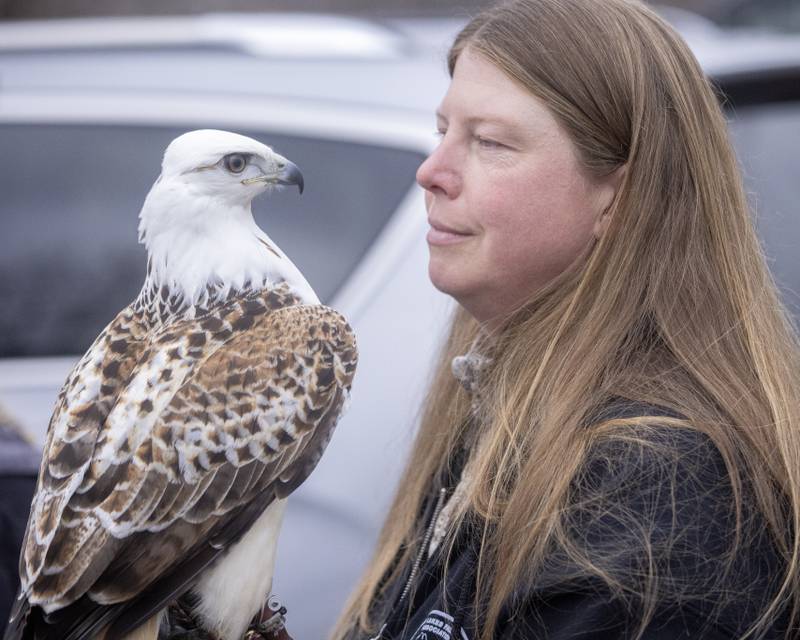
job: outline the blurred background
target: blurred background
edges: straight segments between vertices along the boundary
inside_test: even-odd
[[[0,0],[0,563],[0,630],[17,586],[16,562],[42,446],[57,392],[74,363],[113,316],[136,296],[145,272],[145,253],[137,241],[137,214],[158,172],[163,149],[180,132],[205,127],[228,129],[257,138],[300,165],[307,185],[302,197],[287,190],[254,201],[255,220],[298,265],[324,301],[343,312],[357,332],[360,356],[351,405],[317,470],[292,498],[281,537],[274,591],[289,609],[289,629],[297,640],[325,638],[369,555],[413,435],[432,362],[453,308],[451,302],[427,281],[426,218],[422,194],[414,180],[415,170],[436,143],[433,112],[446,89],[445,52],[460,27],[484,3],[473,0],[104,0]],[[740,162],[765,256],[796,323],[800,308],[800,0],[668,0],[653,6],[688,40],[720,98]]]
[[[372,15],[394,15],[412,12],[416,15],[449,14],[455,12],[471,12],[487,4],[485,0],[230,0],[106,0],[99,2],[92,0],[0,0],[0,19],[16,19],[103,15],[154,15],[200,13],[211,11],[306,11],[342,12]],[[798,25],[798,0],[666,0],[658,3],[687,9],[709,18],[720,24],[751,24],[761,22],[789,29]]]

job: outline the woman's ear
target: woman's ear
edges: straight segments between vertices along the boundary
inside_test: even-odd
[[[605,232],[609,225],[611,220],[611,206],[615,199],[627,170],[627,164],[623,164],[605,177],[601,179],[599,187],[599,204],[598,209],[600,213],[594,224],[593,231],[595,238],[599,240]]]

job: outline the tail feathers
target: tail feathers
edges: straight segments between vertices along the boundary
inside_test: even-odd
[[[43,636],[35,635],[32,640],[84,640],[96,637],[102,629],[118,616],[124,605],[99,605],[84,594],[79,600],[65,608],[43,617]]]
[[[125,636],[124,640],[158,640],[159,634],[161,614],[156,614],[145,623],[137,628],[132,632]],[[114,640],[114,638],[108,635],[103,640]]]
[[[73,604],[47,615],[39,606],[31,605],[26,597],[21,594],[13,606],[8,626],[2,640],[82,640],[93,638],[119,614],[120,605],[102,606],[95,603],[85,596]]]
[[[3,636],[3,640],[27,640],[33,637],[25,633],[27,628],[31,610],[30,604],[24,594],[20,590],[12,607],[8,623]]]

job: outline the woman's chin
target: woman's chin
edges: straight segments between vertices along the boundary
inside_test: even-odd
[[[434,287],[443,293],[456,297],[456,295],[465,285],[463,272],[459,273],[459,270],[441,260],[437,260],[431,257],[428,267],[428,272],[429,278]]]
[[[447,264],[432,259],[429,263],[428,274],[432,285],[439,291],[453,298],[460,304],[466,308],[472,307],[470,303],[476,297],[475,293],[478,289],[477,284],[465,271],[451,264]]]

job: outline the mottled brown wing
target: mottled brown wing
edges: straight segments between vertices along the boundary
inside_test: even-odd
[[[131,305],[121,311],[98,336],[85,354],[71,371],[59,393],[49,425],[37,486],[23,543],[19,566],[21,589],[13,608],[11,620],[6,630],[5,638],[23,637],[30,609],[26,590],[39,577],[45,566],[45,556],[59,526],[64,508],[90,463],[95,444],[104,422],[146,347],[146,339],[150,331],[148,319],[143,310]]]
[[[30,601],[53,602],[56,593],[66,605],[88,591],[93,601],[108,605],[133,599],[153,581],[168,575],[207,538],[216,536],[240,510],[266,491],[283,496],[305,478],[318,460],[349,393],[357,357],[353,333],[340,314],[326,307],[297,305],[255,317],[216,349],[209,351],[186,373],[174,372],[186,363],[183,357],[168,358],[169,343],[152,353],[148,366],[141,366],[108,416],[102,438],[79,486],[64,509],[60,540],[50,546],[41,578],[31,585]],[[147,391],[148,381],[157,386],[167,368],[183,380],[173,393]],[[175,340],[187,342],[185,335]]]
[[[44,566],[46,551],[60,522],[64,507],[77,486],[91,461],[96,442],[105,421],[145,348],[148,327],[144,314],[130,306],[122,310],[97,338],[69,375],[59,394],[49,426],[37,487],[20,560],[20,577],[23,588],[38,577]]]
[[[161,323],[138,304],[125,308],[98,337],[74,369],[60,393],[51,422],[20,561],[21,593],[49,611],[67,605],[90,585],[93,577],[84,571],[94,549],[100,549],[107,533],[105,525],[98,519],[103,514],[86,507],[88,489],[92,489],[90,502],[121,488],[119,472],[132,457],[132,448],[146,441],[157,413],[153,409],[169,402],[183,382],[207,358],[230,339],[252,327],[259,318],[299,301],[286,285],[229,300],[193,319]],[[103,551],[112,553],[107,544]]]

